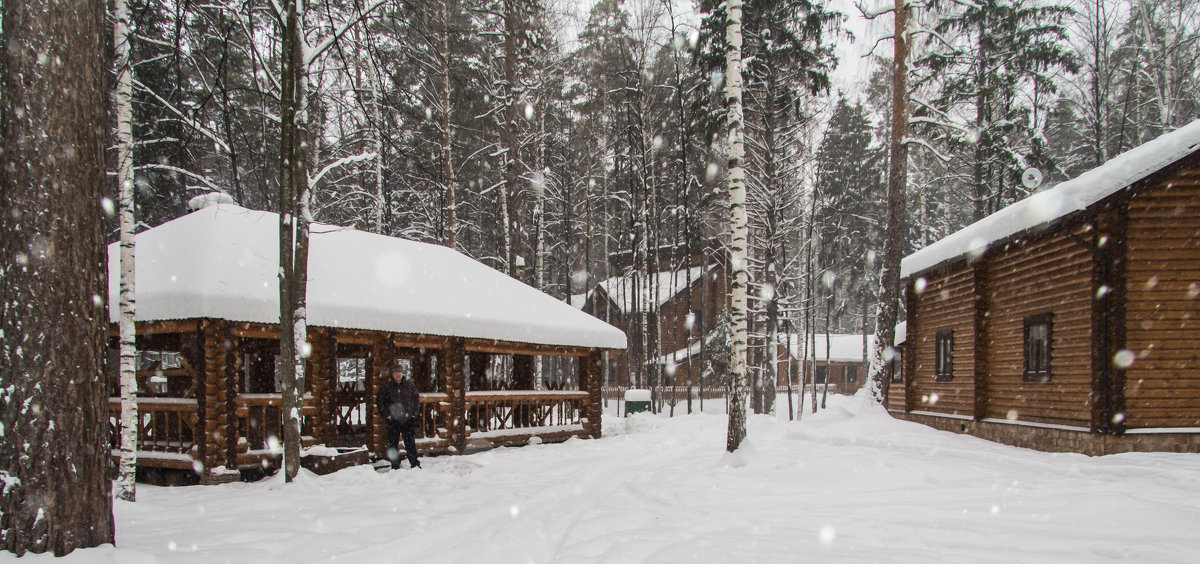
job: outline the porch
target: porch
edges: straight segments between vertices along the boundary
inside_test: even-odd
[[[407,363],[421,394],[417,444],[421,454],[458,454],[495,447],[528,444],[532,438],[546,443],[601,436],[599,350],[581,347],[548,346],[465,338],[420,336],[361,330],[317,328],[309,331],[310,353],[302,414],[302,446],[365,447],[371,458],[381,458],[386,450],[386,425],[375,412],[374,395],[385,377],[382,370],[394,362]],[[276,327],[209,319],[139,324],[139,348],[148,360],[139,372],[138,467],[191,471],[207,484],[236,479],[237,471],[278,468],[282,452],[282,396],[274,383],[278,338]],[[114,374],[110,421],[114,457],[119,442],[121,407]],[[534,364],[544,356],[554,360],[544,362],[546,390],[534,390]]]

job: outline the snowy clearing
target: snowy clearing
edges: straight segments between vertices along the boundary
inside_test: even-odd
[[[501,449],[460,457],[425,458],[424,469],[378,473],[369,467],[350,468],[324,478],[304,473],[290,486],[277,477],[250,484],[164,488],[138,485],[138,503],[116,503],[118,548],[104,547],[74,552],[66,562],[496,562],[1007,562],[1200,562],[1200,454],[1125,454],[1098,458],[1023,450],[896,420],[853,397],[830,397],[830,408],[799,423],[763,416],[751,416],[748,443],[735,455],[724,454],[726,417],[716,413],[673,417],[645,414],[605,420],[605,439]],[[705,408],[723,409],[723,401],[709,401]]]

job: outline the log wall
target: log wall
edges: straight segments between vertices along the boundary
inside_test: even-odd
[[[1126,349],[1133,354],[1134,362],[1125,372],[1126,394],[1126,424],[1129,429],[1140,427],[1200,427],[1200,166],[1171,181],[1142,192],[1130,200],[1127,245]]]
[[[1012,245],[987,261],[988,297],[991,306],[988,318],[988,394],[984,417],[1072,425],[1087,427],[1091,424],[1092,361],[1092,311],[1094,300],[1091,252],[1081,244],[1068,239],[1064,233]],[[1049,382],[1027,382],[1024,378],[1024,318],[1043,313],[1051,313],[1051,378]],[[1092,236],[1081,229],[1076,234],[1085,241]]]
[[[909,373],[906,377],[905,405],[907,409],[961,415],[974,415],[974,322],[973,269],[962,264],[941,276],[926,276],[924,290],[916,293],[910,303],[907,353],[912,355]],[[953,330],[953,379],[943,382],[936,381],[935,364],[936,333],[945,330]],[[920,333],[913,333],[913,325],[920,327]]]

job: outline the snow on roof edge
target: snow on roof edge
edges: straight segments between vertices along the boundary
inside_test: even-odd
[[[1074,212],[1081,211],[1200,150],[1200,118],[1178,129],[1132,149],[1070,180],[1016,202],[905,257],[901,264],[901,278],[907,278],[963,256],[980,255],[992,244],[1021,232],[1042,227]]]
[[[333,226],[313,223],[309,279],[309,325],[479,339],[539,345],[624,349],[628,340],[622,331],[458,252],[448,248]],[[259,323],[278,324],[277,255],[278,215],[219,203],[138,233],[137,320],[148,321],[210,318]],[[110,321],[116,322],[118,251],[115,243],[108,247],[110,280]]]

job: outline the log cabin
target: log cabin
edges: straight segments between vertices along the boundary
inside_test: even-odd
[[[463,453],[471,449],[527,443],[534,436],[545,442],[601,437],[600,358],[605,351],[625,349],[626,337],[620,330],[449,248],[328,225],[312,223],[307,290],[308,356],[302,431],[305,447],[358,447],[382,457],[387,430],[374,408],[375,391],[390,363],[406,361],[422,395],[417,447],[424,453]],[[276,366],[279,349],[278,254],[278,214],[218,202],[136,235],[136,327],[138,348],[147,363],[138,373],[138,467],[190,470],[205,484],[236,479],[242,470],[278,467],[282,424]],[[574,373],[578,390],[535,390],[532,375],[535,356],[561,357]],[[109,247],[110,348],[117,345],[119,249],[115,243]],[[121,407],[115,365],[112,361],[112,438],[116,453]]]
[[[798,387],[802,377],[810,374],[819,388],[828,385],[830,393],[852,394],[862,387],[866,372],[865,353],[864,338],[863,334],[832,334],[816,333],[814,345],[809,334],[807,343],[804,334],[781,335],[780,362],[776,369],[777,389],[785,389],[789,383]],[[874,342],[874,335],[867,335],[865,342],[867,347]]]
[[[728,285],[727,271],[720,260],[699,253],[685,259],[673,258],[663,260],[659,271],[645,278],[635,270],[599,282],[578,302],[583,312],[610,323],[629,335],[629,348],[623,351],[612,351],[604,357],[605,386],[637,386],[640,377],[642,386],[656,385],[655,379],[660,371],[665,376],[661,384],[679,386],[698,385],[702,365],[701,346],[702,338],[716,326],[718,316],[727,303]],[[641,315],[644,310],[647,316],[649,354],[642,353]],[[639,374],[638,359],[645,359],[648,369]]]
[[[1094,455],[1132,451],[1200,451],[1200,242],[1200,124],[1200,119],[1125,153],[1073,179],[1038,192],[904,258],[902,265],[908,323],[902,378],[888,389],[887,408],[898,417],[1017,446]]]

